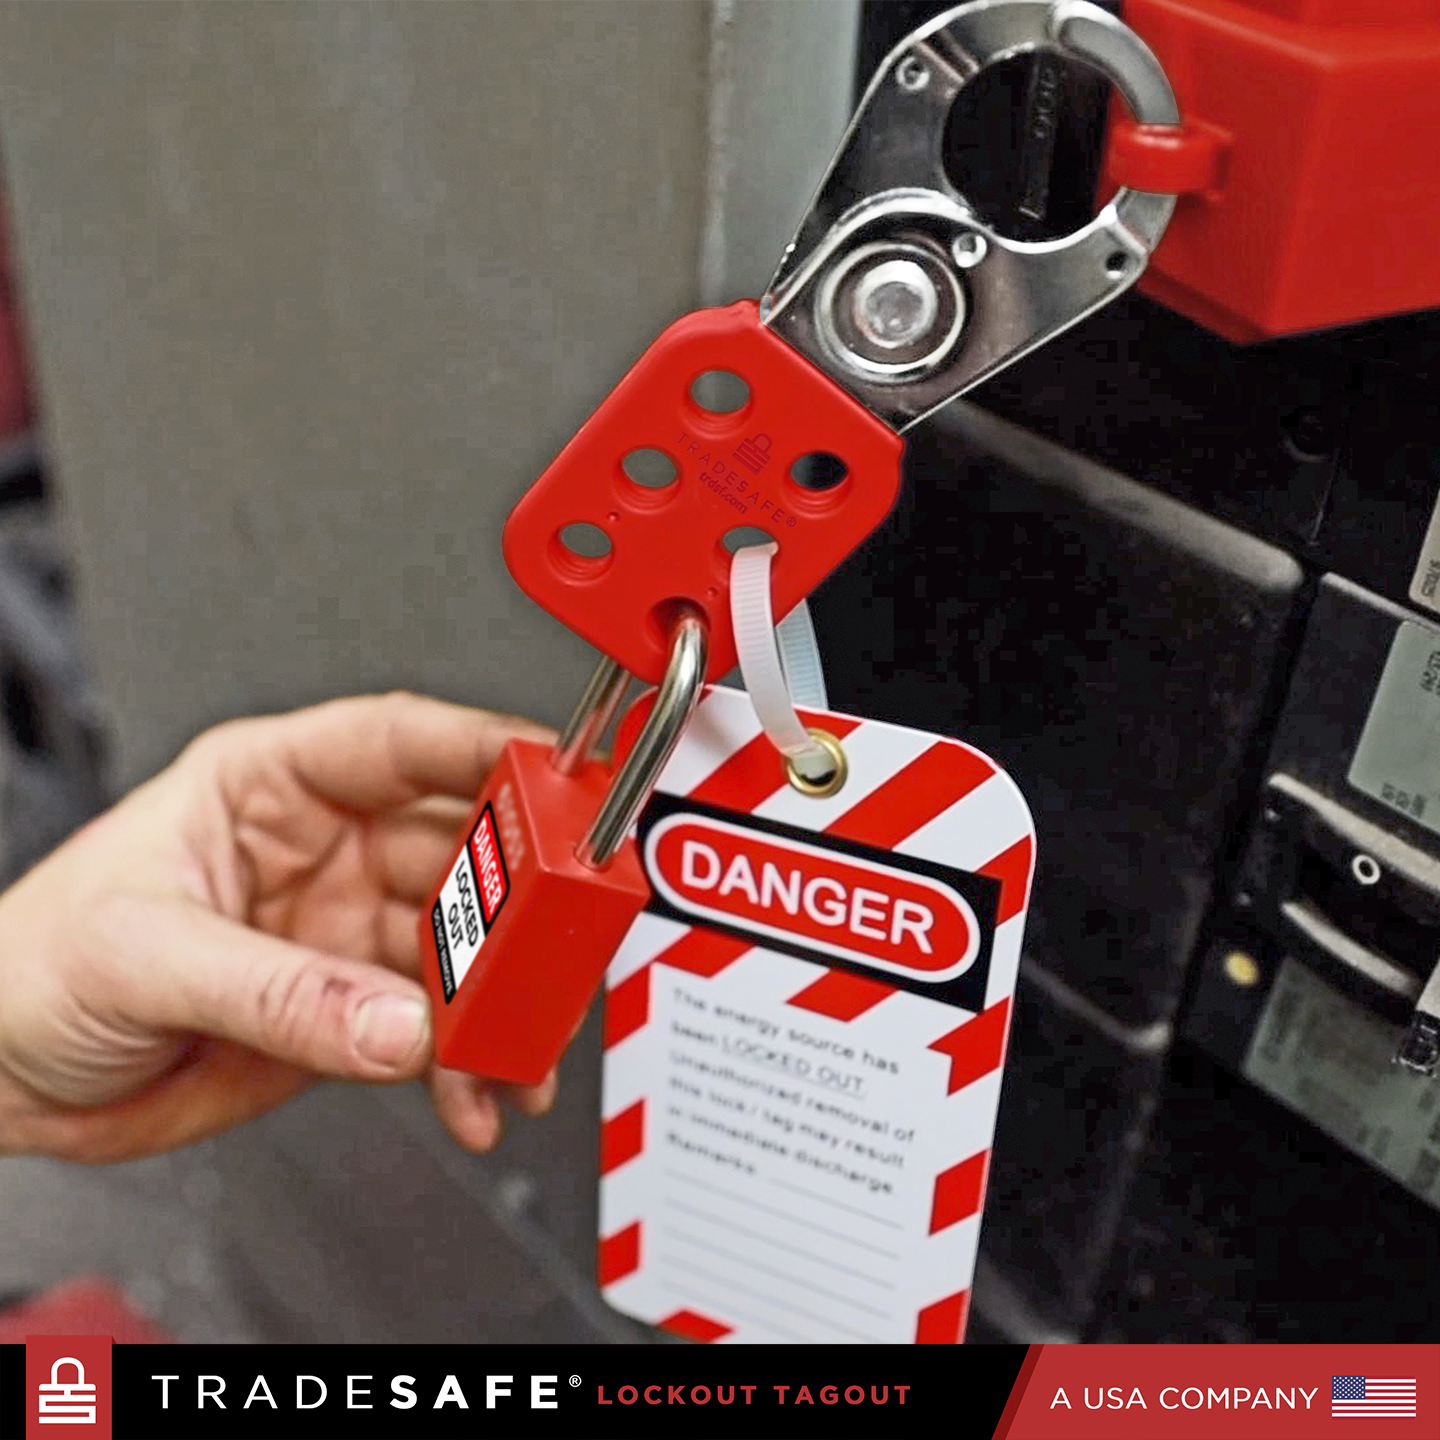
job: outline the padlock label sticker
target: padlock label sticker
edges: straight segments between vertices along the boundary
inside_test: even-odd
[[[957,1343],[963,1336],[1034,854],[1031,817],[1014,783],[988,758],[958,741],[845,715],[804,711],[803,722],[835,734],[847,754],[848,776],[836,795],[815,799],[792,788],[743,691],[709,690],[640,822],[641,850],[655,894],[606,974],[598,1277],[607,1301],[628,1315],[689,1339],[745,1343]]]
[[[508,881],[503,854],[498,837],[492,808],[487,806],[469,841],[469,848],[479,886],[480,901],[486,927],[492,926],[508,893]]]
[[[486,804],[432,907],[431,920],[445,1001],[450,1002],[474,962],[509,893],[509,875],[492,805]]]

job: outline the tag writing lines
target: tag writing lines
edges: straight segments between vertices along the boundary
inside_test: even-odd
[[[806,1197],[848,1212],[860,1217],[896,1230],[902,1230],[906,1227],[899,1222],[877,1215],[777,1178],[771,1176],[770,1183]]]
[[[814,1254],[788,1242],[777,1240],[762,1233],[741,1227],[667,1197],[662,1203],[672,1208],[681,1210],[687,1217],[700,1219],[721,1227],[728,1233],[742,1235],[779,1248],[790,1254],[823,1265],[826,1269],[838,1272],[886,1290],[895,1290],[894,1284],[866,1272],[839,1264],[831,1258]],[[662,1231],[688,1243],[707,1243],[693,1240],[683,1231],[661,1224]]]
[[[877,1308],[840,1293],[816,1285],[811,1281],[771,1267],[767,1264],[761,1265],[743,1254],[722,1249],[705,1241],[695,1240],[679,1232],[667,1231],[676,1239],[685,1244],[704,1248],[708,1255],[736,1263],[737,1269],[749,1269],[796,1286],[802,1292],[817,1295],[882,1319],[891,1319],[891,1312],[887,1309]]]
[[[706,1180],[670,1169],[665,1169],[661,1172],[669,1177],[701,1188],[711,1195],[722,1196],[746,1208],[762,1211],[797,1224],[801,1224],[808,1230],[847,1242],[859,1248],[871,1251],[888,1259],[897,1260],[901,1258],[898,1252],[890,1251],[819,1224],[807,1217],[799,1216],[790,1211],[767,1205],[713,1185]]]

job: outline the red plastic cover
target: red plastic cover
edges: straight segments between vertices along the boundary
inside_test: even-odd
[[[1435,0],[1126,0],[1123,17],[1155,51],[1173,84],[1185,123],[1182,137],[1121,119],[1113,127],[1106,168],[1106,194],[1119,184],[1180,193],[1175,214],[1139,288],[1229,339],[1248,341],[1440,305],[1440,171],[1433,138],[1440,129],[1440,4]]]

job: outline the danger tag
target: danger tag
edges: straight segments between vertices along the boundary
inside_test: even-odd
[[[743,691],[710,689],[639,823],[639,845],[654,899],[632,928],[606,979],[598,1278],[608,1301],[628,1315],[691,1339],[733,1342],[959,1342],[963,1334],[1034,852],[1031,816],[1013,782],[985,755],[955,740],[841,714],[808,712],[803,719],[840,740],[848,767],[838,792],[819,798],[792,788]]]

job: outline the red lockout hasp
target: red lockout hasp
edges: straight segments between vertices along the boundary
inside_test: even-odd
[[[670,615],[678,602],[705,612],[712,635],[709,677],[723,675],[737,663],[728,614],[729,535],[762,529],[780,544],[773,571],[775,612],[783,615],[814,589],[887,515],[898,495],[903,442],[897,434],[762,323],[756,302],[690,313],[663,332],[515,508],[504,530],[504,552],[511,574],[531,598],[633,674],[655,682],[665,666]],[[746,398],[730,412],[708,409],[696,399],[697,380],[712,372],[737,378]],[[566,545],[566,530],[577,523],[595,527],[609,543],[603,555],[580,555]],[[647,485],[633,478],[626,463],[639,452],[671,477],[666,484]]]

